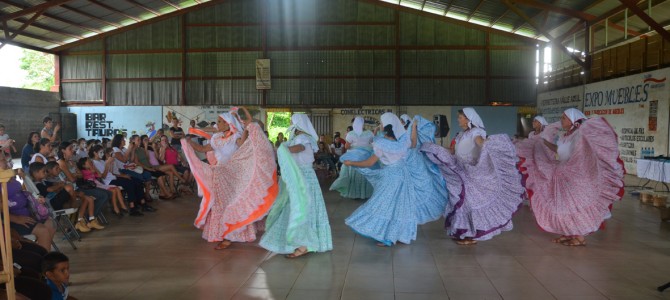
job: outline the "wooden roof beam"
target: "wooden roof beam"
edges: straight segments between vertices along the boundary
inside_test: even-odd
[[[567,54],[584,69],[588,69],[587,63],[566,48],[562,43],[558,42],[547,32],[542,29],[528,16],[522,11],[507,0],[503,0],[503,2],[507,7],[518,15],[526,21],[530,25],[543,34],[546,38],[550,40],[550,43],[554,45],[563,51]]]
[[[97,33],[103,33],[100,30],[93,28],[64,19],[47,13],[43,13],[43,16],[69,25],[83,29],[89,31]],[[1,3],[3,3],[16,7],[23,9],[30,7],[25,5],[12,2],[13,1],[4,0],[0,0]]]
[[[664,40],[670,42],[670,33],[664,29],[661,25],[654,20],[641,9],[637,5],[637,1],[627,0],[618,0],[634,13],[648,25],[653,29],[660,35],[662,36]]]
[[[106,9],[112,12],[114,12],[136,21],[136,22],[140,22],[142,20],[138,18],[130,15],[120,10],[103,3],[100,2],[96,0],[87,0],[90,2]]]
[[[35,22],[29,25],[43,30],[44,30],[55,33],[61,35],[66,36],[77,39],[80,39],[85,38],[84,37],[71,33],[59,30],[55,28],[45,25],[40,24]],[[21,23],[25,23],[29,21],[24,18],[17,18],[13,20],[13,21]],[[45,16],[47,15],[43,14],[41,15]]]
[[[6,31],[13,34],[9,37],[15,36],[14,37],[20,35],[30,38],[58,45],[63,45],[64,43],[63,41],[57,40],[42,36],[23,31],[20,31],[16,29],[7,28]],[[13,38],[12,39],[9,40],[13,40]]]
[[[11,31],[8,26],[5,20],[3,23],[5,35],[6,40],[9,41],[13,40],[15,37],[21,33],[32,23],[42,14],[43,10],[37,12],[30,18],[28,22],[22,24],[19,29],[14,31],[13,34],[9,35],[7,34]],[[0,43],[0,49],[6,45],[6,42],[2,42],[4,43]]]
[[[25,8],[20,11],[6,15],[0,16],[0,21],[6,21],[10,20],[26,15],[42,11],[55,6],[60,6],[64,4],[74,0],[53,0],[51,1],[34,6]]]
[[[61,7],[76,13],[101,22],[112,26],[117,28],[124,27],[120,24],[116,23],[105,20],[98,17],[89,13],[83,11],[79,9],[65,5],[62,5]]]
[[[480,0],[479,2],[473,10],[468,16],[467,21],[471,21],[470,20],[478,10],[484,1],[485,0]]]
[[[32,50],[46,53],[55,54],[54,51],[47,49],[34,46],[26,44],[12,40],[7,40],[3,38],[0,38],[0,43],[8,44],[17,46],[23,48]]]
[[[161,13],[146,6],[137,1],[133,0],[125,0],[128,2],[136,5],[136,6],[141,8],[157,16],[161,16],[162,15]]]

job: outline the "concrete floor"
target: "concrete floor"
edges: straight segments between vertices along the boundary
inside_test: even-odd
[[[268,252],[254,244],[235,244],[227,250],[214,251],[214,245],[201,239],[200,232],[192,224],[200,200],[193,196],[155,203],[160,212],[139,218],[126,217],[120,220],[107,213],[111,223],[107,229],[85,234],[76,251],[59,239],[58,245],[71,259],[71,295],[83,299],[367,299],[670,299],[670,290],[660,294],[654,288],[670,280],[670,223],[661,223],[658,209],[641,203],[628,193],[621,202],[615,204],[612,219],[607,222],[606,228],[589,237],[587,247],[567,247],[549,242],[554,235],[543,232],[538,228],[528,207],[524,206],[514,217],[515,230],[474,246],[458,246],[446,236],[440,221],[421,226],[417,241],[409,245],[400,245],[389,248],[376,247],[374,241],[355,235],[342,221],[363,202],[345,199],[332,192],[324,192],[332,228],[334,247],[333,252],[313,254],[292,260]],[[627,184],[634,185],[640,183],[636,177],[627,176]]]

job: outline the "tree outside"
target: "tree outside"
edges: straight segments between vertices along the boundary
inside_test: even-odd
[[[280,132],[284,134],[285,138],[288,138],[287,134],[287,130],[290,125],[291,119],[291,112],[267,112],[267,123],[269,138],[273,143],[276,142],[277,136]]]
[[[54,84],[54,76],[55,72],[54,67],[54,55],[31,50],[22,49],[22,55],[20,58],[20,68],[27,72],[24,83],[21,88],[49,91]]]

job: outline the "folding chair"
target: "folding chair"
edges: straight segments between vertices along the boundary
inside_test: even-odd
[[[47,198],[47,201],[45,202],[47,209],[48,207],[50,217],[54,220],[57,230],[62,233],[65,239],[69,242],[72,247],[76,250],[77,248],[73,241],[75,239],[81,242],[81,237],[77,231],[74,225],[70,220],[70,216],[78,212],[78,208],[70,208],[58,210],[54,210],[50,203],[51,198]],[[26,187],[27,191],[35,195],[39,194],[38,190],[31,178],[27,174],[24,177],[24,183]]]

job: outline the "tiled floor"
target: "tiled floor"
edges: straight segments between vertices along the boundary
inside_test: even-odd
[[[340,198],[336,193],[324,192],[333,232],[334,248],[333,252],[314,254],[293,260],[269,253],[255,244],[236,244],[228,250],[213,251],[214,245],[205,242],[192,224],[199,201],[193,196],[156,204],[160,212],[140,218],[115,219],[109,214],[111,224],[106,230],[85,234],[76,251],[61,241],[58,246],[71,258],[71,295],[83,299],[352,299],[670,299],[670,290],[660,294],[654,288],[670,280],[670,223],[661,223],[658,209],[640,203],[630,194],[614,206],[613,218],[607,222],[607,228],[589,237],[587,247],[568,247],[550,243],[552,236],[538,229],[527,206],[521,209],[514,218],[515,230],[474,246],[457,246],[444,234],[441,220],[422,226],[417,240],[410,245],[400,245],[389,248],[379,248],[370,240],[355,235],[342,221],[362,202]],[[636,177],[626,179],[630,185],[639,183]]]

